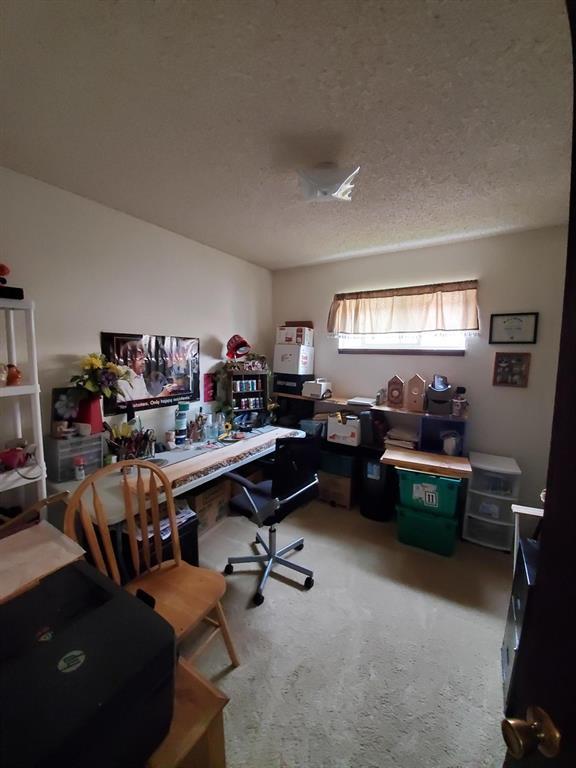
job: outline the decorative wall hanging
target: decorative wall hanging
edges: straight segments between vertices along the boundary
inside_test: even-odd
[[[489,343],[494,344],[536,344],[539,313],[517,313],[515,314],[491,314],[490,327]]]
[[[493,377],[493,386],[522,387],[527,387],[531,357],[531,353],[521,353],[505,352],[505,353],[495,353],[495,359]]]
[[[199,338],[185,337],[101,332],[101,351],[109,359],[120,365],[127,365],[130,369],[130,381],[121,382],[122,393],[117,397],[104,399],[104,414],[125,413],[129,406],[135,411],[174,405],[180,402],[200,400],[199,361]]]

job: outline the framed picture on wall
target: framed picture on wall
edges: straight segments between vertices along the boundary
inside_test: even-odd
[[[200,400],[199,347],[199,339],[195,337],[184,337],[105,332],[101,332],[101,350],[111,362],[130,367],[130,380],[122,388],[122,394],[114,399],[104,399],[104,415],[128,412],[128,406],[135,411],[174,405],[182,401]]]
[[[501,352],[495,354],[495,359],[493,375],[493,386],[499,386],[518,387],[523,388],[527,387],[531,357],[530,353]]]
[[[492,314],[490,320],[490,327],[489,344],[536,344],[538,325],[538,313],[519,313],[513,314],[509,313],[507,314]]]

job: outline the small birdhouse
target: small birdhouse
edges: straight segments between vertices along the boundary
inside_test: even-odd
[[[407,384],[406,408],[411,411],[420,412],[424,412],[424,404],[426,388],[426,382],[424,378],[417,374],[407,381]]]
[[[390,379],[388,383],[388,405],[394,407],[402,407],[404,402],[404,381],[396,375]]]

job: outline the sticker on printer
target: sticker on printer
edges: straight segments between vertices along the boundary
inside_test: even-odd
[[[63,673],[68,673],[77,671],[83,664],[86,658],[85,653],[81,650],[73,650],[64,655],[58,662],[58,670]]]
[[[420,500],[426,506],[437,508],[439,506],[438,497],[437,486],[432,484],[424,483],[419,484],[414,484],[412,496],[414,500]]]

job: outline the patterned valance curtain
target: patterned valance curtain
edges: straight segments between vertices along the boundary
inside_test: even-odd
[[[465,281],[383,290],[335,294],[328,317],[327,329],[330,334],[371,334],[409,332],[479,330],[477,299],[478,280]]]

